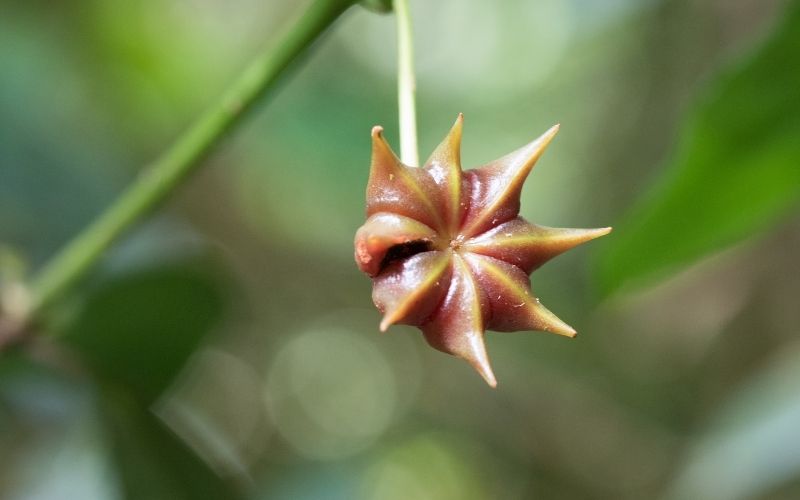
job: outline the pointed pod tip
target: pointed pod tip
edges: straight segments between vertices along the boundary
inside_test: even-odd
[[[374,126],[371,133],[372,137],[372,166],[374,170],[376,165],[380,165],[382,169],[393,168],[400,163],[400,161],[386,140],[383,135],[383,127],[379,126]]]
[[[491,388],[497,388],[497,381],[488,359],[484,352],[484,356],[467,360]]]
[[[552,319],[549,323],[546,331],[550,332],[570,338],[575,338],[577,335],[577,331],[572,327],[565,323],[561,320],[553,315]]]
[[[610,233],[612,229],[611,227],[604,227],[606,228],[585,229],[569,230],[562,235],[563,243],[567,245],[562,251],[596,239],[606,235]]]
[[[516,169],[518,173],[517,177],[522,180],[526,178],[530,171],[552,141],[559,129],[560,125],[558,124],[549,129],[544,133],[533,141],[511,155],[522,154],[523,159]]]
[[[386,311],[380,323],[379,328],[381,332],[386,332],[390,326],[397,324],[398,322],[402,320],[404,315],[407,311],[401,306],[395,306],[395,307]]]
[[[537,299],[536,301],[531,303],[532,307],[531,312],[531,322],[534,329],[546,332],[553,333],[571,338],[577,337],[577,331],[573,328],[564,322],[548,309],[542,305]]]
[[[552,245],[550,254],[547,260],[577,246],[588,242],[603,236],[611,232],[611,227],[601,228],[581,229],[573,228],[549,228],[542,226],[538,226],[542,230],[542,240],[547,241]]]
[[[607,227],[603,228],[588,229],[582,230],[583,234],[583,238],[581,238],[582,242],[590,241],[592,240],[608,234],[612,231],[612,227]]]
[[[560,124],[556,124],[547,130],[539,139],[543,143],[543,147],[544,146],[548,145],[559,131],[560,129]]]
[[[460,147],[460,143],[463,126],[463,113],[459,113],[453,125],[449,134],[450,138],[458,140],[458,147]]]
[[[452,173],[457,171],[457,175],[450,175],[454,179],[460,179],[461,165],[461,152],[460,154],[463,125],[463,114],[459,113],[455,121],[445,137],[442,141],[436,148],[424,164],[426,168],[436,165]],[[454,196],[456,205],[459,200],[459,195]],[[458,181],[455,187],[459,187]]]
[[[484,334],[471,336],[461,352],[455,353],[460,357],[466,361],[477,371],[490,387],[494,388],[498,385],[489,360],[484,341]]]

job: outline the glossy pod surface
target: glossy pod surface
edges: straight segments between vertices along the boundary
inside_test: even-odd
[[[530,289],[529,274],[547,261],[570,248],[608,233],[611,229],[566,229],[538,226],[519,217],[521,188],[529,173],[557,132],[559,126],[554,126],[533,142],[499,159],[477,168],[465,171],[461,169],[460,149],[463,118],[460,114],[452,129],[421,168],[403,165],[386,142],[379,126],[372,130],[372,159],[367,191],[367,221],[355,234],[355,258],[359,268],[373,278],[373,302],[384,315],[380,327],[383,332],[393,323],[419,326],[430,345],[442,351],[466,359],[493,388],[497,384],[487,356],[483,338],[485,330],[505,331],[538,330],[574,337],[576,332],[543,306]]]

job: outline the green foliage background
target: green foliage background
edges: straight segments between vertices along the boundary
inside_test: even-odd
[[[800,497],[800,330],[800,219],[800,2],[773,0],[556,0],[410,2],[415,21],[422,157],[437,143],[459,111],[465,113],[464,166],[478,166],[530,140],[558,121],[563,129],[533,172],[524,194],[522,215],[551,226],[616,227],[613,234],[563,256],[533,274],[533,286],[544,303],[582,333],[575,342],[542,334],[490,334],[487,339],[500,387],[490,391],[466,364],[428,348],[416,330],[400,326],[379,336],[368,281],[352,263],[352,236],[362,220],[371,126],[381,124],[396,145],[393,18],[355,9],[346,15],[278,92],[162,211],[114,248],[96,272],[46,319],[53,338],[0,354],[0,498],[528,499],[545,498],[787,499]],[[269,36],[290,22],[305,2],[180,0],[0,1],[0,284],[7,285],[36,269],[95,215],[218,94]]]

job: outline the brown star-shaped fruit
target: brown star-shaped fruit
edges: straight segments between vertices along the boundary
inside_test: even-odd
[[[530,171],[558,130],[556,125],[531,143],[506,156],[475,169],[462,171],[460,157],[463,118],[460,114],[449,133],[421,169],[404,165],[393,152],[383,137],[381,127],[373,127],[371,170],[367,188],[367,221],[357,232],[355,239],[355,258],[359,268],[373,278],[373,302],[385,314],[379,328],[384,331],[392,324],[418,325],[432,347],[467,360],[493,388],[497,384],[487,356],[483,337],[486,329],[498,331],[538,330],[574,337],[576,332],[542,305],[532,293],[528,275],[548,260],[575,246],[608,233],[610,229],[561,229],[534,225],[519,217],[521,187]]]

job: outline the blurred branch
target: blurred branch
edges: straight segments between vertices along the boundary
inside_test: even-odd
[[[73,286],[98,261],[113,242],[153,210],[176,189],[226,135],[235,127],[260,99],[273,90],[278,79],[297,57],[303,53],[355,0],[314,0],[297,21],[251,63],[218,102],[209,108],[159,157],[151,164],[149,169],[102,214],[47,263],[31,283],[29,304],[24,316],[27,323],[37,318],[43,310]]]
[[[19,330],[16,325],[4,317],[0,316],[0,349],[4,348],[8,345],[13,344],[16,339],[18,335]]]
[[[19,341],[24,337],[25,325],[25,315],[29,308],[29,299],[27,290],[22,283],[16,282],[4,283],[0,280],[0,350]]]
[[[413,34],[411,24],[410,13],[407,0],[394,0],[394,7],[397,18],[398,56],[398,95],[401,161],[407,165],[412,166],[419,166],[415,102],[416,85],[413,62]]]
[[[364,7],[375,12],[384,13],[391,12],[393,8],[393,4],[392,0],[361,0],[360,4]]]

